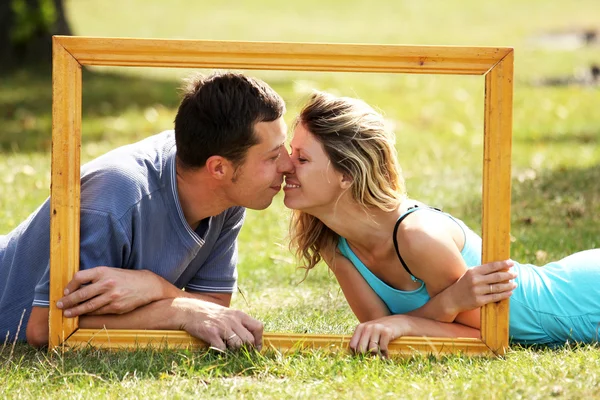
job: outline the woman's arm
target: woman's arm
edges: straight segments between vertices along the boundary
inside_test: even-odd
[[[355,353],[375,352],[387,356],[389,343],[394,339],[405,336],[453,337],[463,337],[480,338],[480,330],[456,323],[447,323],[406,315],[392,315],[386,317],[360,324],[356,329],[350,341],[350,347]]]
[[[407,315],[390,315],[387,307],[350,261],[341,254],[330,251],[322,251],[321,255],[335,275],[338,282],[352,310],[361,323],[357,327],[350,342],[350,348],[357,353],[370,352],[379,352],[386,356],[389,342],[399,337],[406,336],[461,337],[480,337],[480,330],[457,323],[438,322],[430,318]],[[431,305],[426,305],[420,309],[434,313],[436,307],[442,308],[437,301],[443,301],[448,295],[441,296]]]
[[[354,266],[348,259],[333,249],[326,249],[321,251],[321,256],[335,276],[349,305],[353,312],[360,322],[364,322],[390,315],[390,312],[385,304],[377,294],[373,290]]]
[[[516,278],[516,274],[509,269],[515,264],[512,260],[506,260],[485,264],[468,269],[457,281],[433,297],[423,306],[406,314],[431,319],[442,322],[452,322],[460,315],[459,321],[467,325],[478,327],[476,316],[480,307],[486,304],[503,300],[510,297],[517,284],[511,281]]]
[[[464,241],[462,230],[449,217],[435,213],[416,213],[410,219],[406,219],[398,231],[398,245],[403,258],[415,276],[424,281],[431,300],[421,308],[412,311],[409,315],[432,319],[439,321],[450,322],[456,321],[478,329],[480,325],[480,316],[479,307],[490,302],[501,300],[510,296],[516,284],[510,280],[515,278],[514,273],[501,271],[503,268],[512,266],[512,262],[505,261],[468,269],[460,253]],[[492,294],[490,288],[495,289]]]

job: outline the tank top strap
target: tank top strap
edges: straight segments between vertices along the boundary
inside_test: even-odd
[[[420,209],[418,204],[410,207],[398,218],[394,227],[393,234],[393,241],[397,256],[398,256],[399,260],[404,268],[409,274],[412,280],[416,282],[417,281],[421,282],[423,281],[412,274],[406,263],[403,259],[400,253],[397,238],[397,232],[402,221],[412,213]],[[429,209],[439,211],[437,212],[442,212],[442,210],[428,205],[425,209]]]

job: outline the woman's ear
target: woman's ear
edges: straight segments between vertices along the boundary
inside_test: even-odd
[[[340,184],[341,188],[345,190],[352,186],[353,181],[349,175],[344,173],[342,173]]]

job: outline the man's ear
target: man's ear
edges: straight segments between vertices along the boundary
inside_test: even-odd
[[[353,181],[351,177],[348,174],[342,173],[341,176],[340,184],[341,188],[345,190],[352,186]]]
[[[205,165],[206,169],[212,177],[218,180],[223,180],[227,178],[232,175],[234,170],[233,166],[229,160],[219,155],[215,155],[208,158]]]

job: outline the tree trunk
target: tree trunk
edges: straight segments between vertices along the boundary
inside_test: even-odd
[[[0,0],[0,69],[12,69],[25,66],[48,67],[51,63],[52,52],[51,43],[51,35],[60,34],[70,35],[71,31],[65,13],[63,0]],[[46,12],[53,9],[55,12]],[[20,11],[15,11],[16,7]]]

